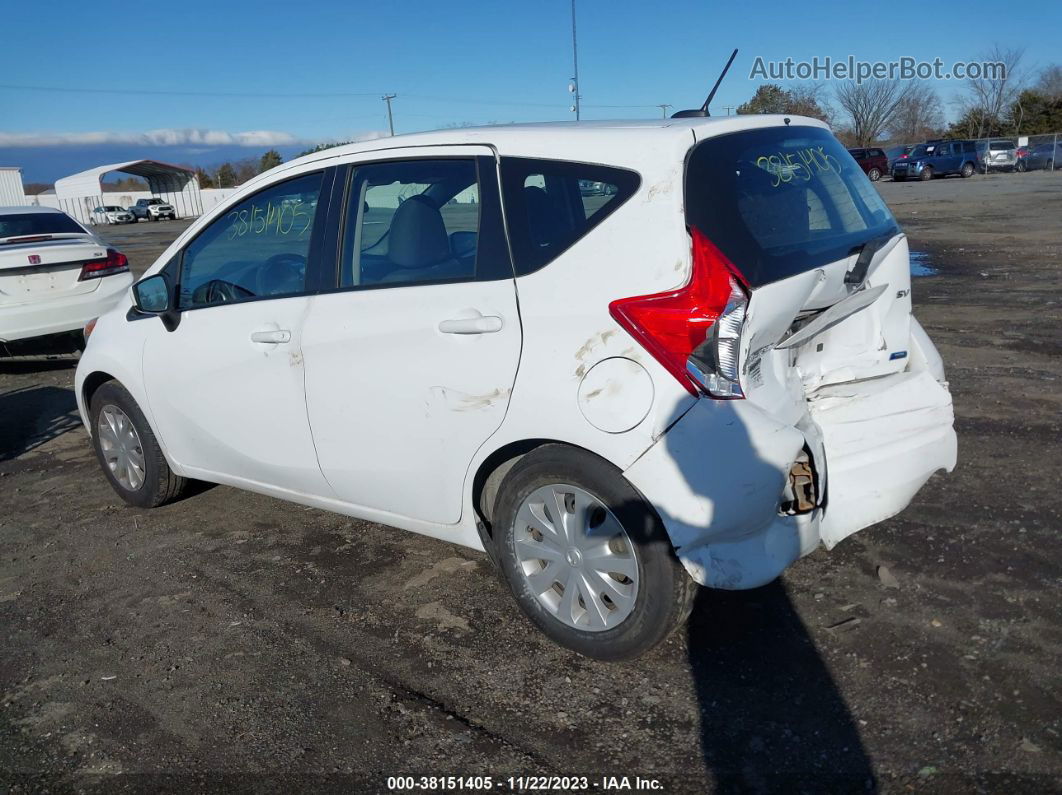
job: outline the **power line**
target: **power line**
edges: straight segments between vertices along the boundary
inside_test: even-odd
[[[0,89],[60,93],[147,95],[165,96],[269,98],[330,98],[379,96],[379,92],[328,92],[306,93],[271,93],[225,92],[143,89],[105,88],[71,87],[7,84],[0,84]]]

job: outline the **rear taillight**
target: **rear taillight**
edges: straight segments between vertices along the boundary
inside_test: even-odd
[[[717,398],[744,398],[739,379],[741,334],[748,302],[747,286],[739,271],[707,237],[694,227],[692,231],[692,273],[688,283],[677,290],[613,301],[609,307],[611,315],[693,395],[704,393]]]
[[[107,259],[84,263],[78,280],[82,281],[122,273],[129,272],[127,256],[113,249],[107,249]]]

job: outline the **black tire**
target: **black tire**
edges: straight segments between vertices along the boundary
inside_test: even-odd
[[[186,488],[188,481],[171,470],[146,419],[129,392],[116,381],[109,381],[98,388],[92,396],[89,413],[91,425],[93,447],[102,470],[115,492],[128,504],[143,508],[154,508],[176,499]],[[108,405],[115,405],[129,418],[139,438],[144,460],[144,478],[139,488],[132,490],[120,483],[106,462],[100,441],[99,424],[100,412]]]
[[[502,573],[522,611],[545,634],[559,644],[585,656],[606,661],[628,660],[642,655],[663,641],[688,618],[698,586],[678,561],[664,526],[655,511],[613,465],[585,451],[560,445],[547,445],[530,452],[506,475],[499,490],[493,522],[493,542]],[[517,514],[523,501],[539,487],[558,483],[576,486],[590,493],[610,511],[622,525],[634,548],[638,566],[638,589],[632,612],[614,628],[597,631],[581,630],[567,625],[549,612],[530,589],[515,552]]]
[[[869,179],[873,182],[877,181],[882,177],[882,172],[877,167],[872,167],[867,173]]]
[[[961,177],[965,178],[969,178],[973,176],[976,170],[973,164],[969,162],[967,162],[962,165],[960,172]]]
[[[1023,161],[1018,161],[1015,167],[1015,170],[1020,173],[1025,173],[1027,170],[1027,164]]]
[[[932,179],[934,175],[933,170],[931,166],[925,166],[922,171],[919,177],[920,181],[928,181]]]

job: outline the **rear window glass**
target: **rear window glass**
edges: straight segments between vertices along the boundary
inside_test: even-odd
[[[870,181],[833,135],[823,128],[794,126],[746,131],[711,138],[697,145],[690,154],[686,174],[687,221],[714,242],[738,268],[754,287],[844,258],[867,240],[898,230],[894,218]]]
[[[72,219],[63,213],[41,213],[24,213],[0,215],[0,238],[69,233],[80,234],[85,234],[85,230]]]
[[[624,203],[637,189],[641,179],[636,172],[593,164],[522,158],[501,158],[501,170],[506,218],[518,277],[540,269],[565,251]]]
[[[1014,143],[1007,141],[994,141],[990,143],[990,150],[1010,150],[1016,148]]]

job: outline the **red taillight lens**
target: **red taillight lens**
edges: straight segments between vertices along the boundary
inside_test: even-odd
[[[709,339],[709,332],[722,314],[740,311],[739,327],[744,315],[744,307],[747,302],[746,282],[738,270],[709,239],[694,227],[692,231],[692,273],[689,282],[683,287],[673,291],[615,300],[609,306],[611,316],[625,329],[692,394],[696,395],[705,390],[717,397],[741,397],[740,388],[727,394],[718,394],[691,372],[691,356],[698,362],[692,368],[699,373],[706,362],[710,365],[719,361],[716,351],[707,349],[715,346],[716,340]],[[733,373],[734,386],[738,386],[736,368]]]
[[[107,256],[106,260],[93,261],[84,263],[79,277],[81,281],[122,273],[129,271],[127,256],[113,249],[107,249]]]

